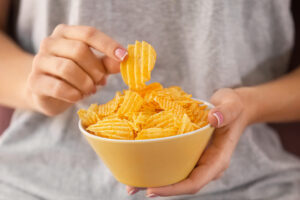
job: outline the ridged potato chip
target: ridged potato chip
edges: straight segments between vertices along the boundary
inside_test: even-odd
[[[118,114],[121,115],[126,115],[126,114],[135,112],[139,110],[144,102],[143,98],[136,92],[128,90],[128,91],[125,92],[125,94],[123,102],[120,107],[118,111]]]
[[[156,82],[152,83],[146,86],[142,89],[137,91],[143,98],[146,94],[148,94],[152,92],[152,91],[161,90],[163,89],[162,85],[159,83]]]
[[[98,105],[96,104],[91,104],[88,109],[90,111],[92,111],[96,113],[98,112]]]
[[[205,112],[205,110],[207,106],[208,105],[200,105],[197,103],[193,103],[191,104],[187,107],[185,108],[186,110],[186,112],[190,118],[192,122],[196,123],[202,120],[203,116]]]
[[[118,108],[123,101],[124,100],[124,96],[119,92],[117,92],[113,100],[109,101],[108,103],[104,104],[98,106],[98,115],[102,117],[108,116],[109,115],[117,111]]]
[[[185,109],[179,104],[165,97],[156,96],[154,99],[159,105],[163,110],[170,111],[179,119],[181,119],[183,116],[185,112]]]
[[[145,82],[149,81],[151,77],[151,71],[153,70],[155,63],[156,57],[156,53],[154,49],[151,45],[144,41],[140,42],[136,41],[135,45],[128,45],[128,59],[125,61],[121,63],[121,74],[125,83],[128,85],[131,90],[137,90],[141,89],[145,87]]]
[[[96,122],[100,120],[100,119],[96,112],[95,112],[91,110],[87,110],[81,109],[77,111],[77,113],[81,120],[83,125],[84,126],[86,127],[92,124],[98,123]]]
[[[115,139],[134,139],[134,134],[133,129],[129,122],[127,120],[123,120],[118,118],[115,118],[111,119],[106,119],[98,121],[96,124],[90,125],[87,129],[87,130],[92,132],[99,136],[104,137]]]
[[[141,107],[140,110],[140,112],[145,112],[154,113],[160,108],[158,104],[155,102],[156,104],[144,102]]]
[[[132,116],[133,125],[136,131],[140,131],[145,124],[146,124],[147,120],[153,113],[149,112],[136,112],[138,113],[134,113],[133,118]]]
[[[201,121],[197,123],[197,126],[200,128],[205,126],[208,125],[208,121]]]
[[[142,131],[138,132],[137,137],[135,138],[136,140],[147,139],[160,138],[164,137],[173,136],[177,134],[177,129],[175,128],[150,128],[146,129],[142,129]]]
[[[150,116],[147,120],[143,128],[166,128],[175,127],[175,117],[174,117],[172,112],[168,111],[163,111],[161,112],[160,112]]]
[[[179,134],[181,134],[195,130],[195,124],[194,126],[187,114],[184,114],[179,128],[178,133]]]

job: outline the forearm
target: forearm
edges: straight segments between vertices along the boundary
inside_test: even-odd
[[[0,45],[1,43],[0,50],[0,104],[15,108],[19,108],[32,109],[28,102],[27,98],[27,94],[25,88],[26,81],[31,69],[32,62],[33,58],[33,55],[29,54],[24,51],[19,47],[4,33],[0,31]]]
[[[292,72],[276,80],[260,85],[252,87],[244,87],[236,89],[236,90],[245,103],[245,109],[248,114],[248,118],[249,124],[255,123],[266,122],[279,122],[300,121],[300,67]]]

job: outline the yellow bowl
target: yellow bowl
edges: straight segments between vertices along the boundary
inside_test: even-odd
[[[210,138],[214,130],[212,126],[208,125],[195,131],[179,135],[169,137],[144,140],[125,140],[111,139],[99,137],[89,133],[84,128],[79,120],[79,128],[94,150],[110,170],[116,179],[120,182],[127,185],[138,187],[158,187],[176,183],[186,178],[195,166],[202,153],[207,145]],[[210,109],[214,106],[206,102],[205,103]]]

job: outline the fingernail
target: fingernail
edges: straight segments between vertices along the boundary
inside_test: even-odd
[[[146,197],[149,198],[154,198],[158,196],[159,195],[157,195],[153,193],[149,193],[151,194],[147,194]]]
[[[214,112],[213,115],[214,117],[215,115],[215,119],[216,118],[218,123],[217,126],[218,127],[220,127],[222,125],[223,121],[223,116],[221,112],[217,111],[218,112]]]
[[[127,54],[128,54],[126,50],[121,48],[119,48],[115,50],[115,54],[117,58],[118,57],[121,61],[123,61]]]
[[[136,194],[134,193],[138,192],[138,189],[134,188],[136,189],[130,189],[132,190],[128,191],[128,194],[131,195]]]

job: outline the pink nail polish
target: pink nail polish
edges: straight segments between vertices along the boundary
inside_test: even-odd
[[[115,54],[117,58],[118,57],[121,61],[123,61],[127,54],[128,54],[126,50],[119,48],[115,50]]]
[[[220,127],[222,125],[224,118],[223,120],[223,116],[221,112],[217,111],[218,112],[214,112],[213,115],[213,117],[214,115],[217,120],[217,123],[218,121],[217,127]]]
[[[151,193],[149,194],[147,194],[146,197],[149,198],[153,198],[158,197],[158,195]]]
[[[133,189],[129,191],[128,192],[129,195],[133,195],[134,194],[139,191],[137,190],[139,189],[134,188],[136,189]]]

